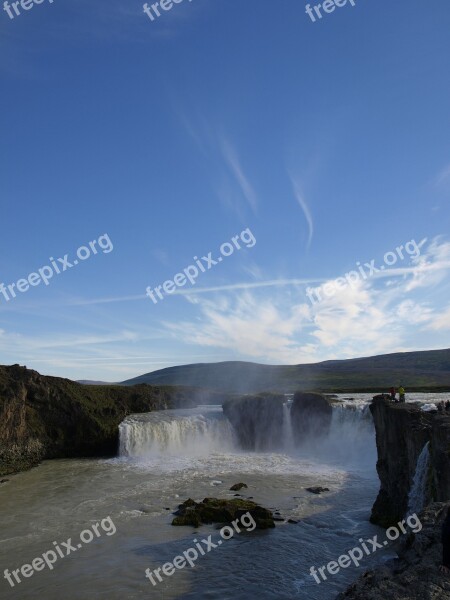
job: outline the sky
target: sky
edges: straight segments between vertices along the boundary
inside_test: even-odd
[[[303,0],[184,0],[150,19],[141,0],[45,0],[11,18],[0,9],[0,215],[0,364],[23,364],[42,373],[76,379],[119,381],[172,365],[237,360],[276,364],[296,364],[404,351],[450,347],[449,269],[450,265],[450,4],[446,1],[357,0],[312,21]]]

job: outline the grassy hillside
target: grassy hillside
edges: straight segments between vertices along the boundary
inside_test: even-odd
[[[150,373],[125,381],[122,385],[134,385],[140,383],[148,383],[154,385],[189,385],[203,387],[233,393],[254,393],[264,391],[273,391],[294,392],[300,390],[328,392],[339,392],[366,391],[370,392],[387,391],[390,386],[403,384],[409,391],[450,391],[450,349],[389,354],[366,358],[324,362],[306,365],[282,366],[264,365],[245,362],[229,362],[187,365],[167,368]]]

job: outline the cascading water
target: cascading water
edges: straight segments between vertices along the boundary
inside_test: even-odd
[[[352,465],[359,469],[364,468],[372,468],[376,461],[375,429],[368,404],[351,405],[347,404],[334,404],[331,422],[328,434],[307,440],[304,444],[299,443],[303,454],[307,453],[312,457],[316,457],[336,463]]]
[[[415,472],[410,492],[408,498],[408,515],[420,512],[425,507],[426,493],[426,488],[430,456],[429,449],[429,442],[427,442],[421,452],[418,458]]]
[[[217,452],[229,451],[235,449],[235,440],[231,425],[223,415],[221,407],[199,407],[198,409],[178,410],[169,410],[158,412],[132,415],[124,420],[119,427],[120,443],[120,456],[135,457],[181,456],[204,456]]]
[[[170,410],[129,416],[120,424],[120,456],[141,459],[147,459],[167,457],[197,458],[215,455],[235,454],[243,451],[233,427],[224,414],[220,406],[205,406],[194,409]],[[273,439],[265,438],[256,431],[255,436],[262,442],[255,448],[258,452],[267,453],[272,452],[307,458],[321,458],[342,463],[363,463],[374,464],[375,460],[374,426],[367,406],[354,406],[336,405],[333,410],[329,433],[308,440],[303,443],[295,439],[291,417],[291,398],[287,397],[284,403],[277,444]],[[267,418],[262,414],[261,429],[265,432]],[[258,419],[256,419],[256,430],[258,427]]]
[[[289,401],[286,401],[283,405],[283,411],[282,434],[282,440],[283,448],[287,453],[294,451],[295,445],[291,415],[291,405]]]

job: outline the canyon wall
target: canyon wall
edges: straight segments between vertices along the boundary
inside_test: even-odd
[[[450,413],[425,412],[414,404],[406,404],[394,403],[382,397],[375,398],[370,408],[374,419],[378,454],[377,469],[381,485],[379,493],[372,510],[371,521],[385,527],[394,525],[405,516],[408,508],[408,499],[417,465],[417,461],[426,443],[429,442],[430,457],[425,494],[425,505],[434,500],[444,502],[450,499]]]
[[[225,415],[231,423],[242,448],[248,450],[274,450],[282,448],[286,437],[291,434],[297,445],[313,437],[324,435],[328,432],[331,423],[332,409],[330,401],[320,394],[298,392],[294,394],[291,408],[287,403],[287,397],[283,394],[264,393],[231,398],[223,404],[223,410]]]
[[[42,459],[99,456],[112,456],[116,454],[118,443],[118,426],[128,414],[162,409],[195,406],[202,403],[220,403],[227,397],[222,394],[199,389],[177,386],[152,386],[144,384],[128,387],[111,385],[93,386],[82,385],[66,379],[43,376],[36,372],[17,365],[6,367],[0,366],[0,477],[37,465]]]

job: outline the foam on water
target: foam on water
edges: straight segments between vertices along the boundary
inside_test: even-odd
[[[280,447],[270,452],[246,452],[241,450],[230,422],[226,419],[220,406],[202,406],[194,409],[172,410],[129,416],[120,426],[120,462],[159,473],[190,470],[193,474],[199,472],[218,475],[237,472],[242,473],[315,474],[320,478],[346,472],[348,468],[365,468],[369,463],[373,469],[375,462],[374,428],[367,404],[336,405],[333,409],[331,427],[328,435],[295,445],[290,414],[291,402],[289,396],[283,407],[282,439]]]

